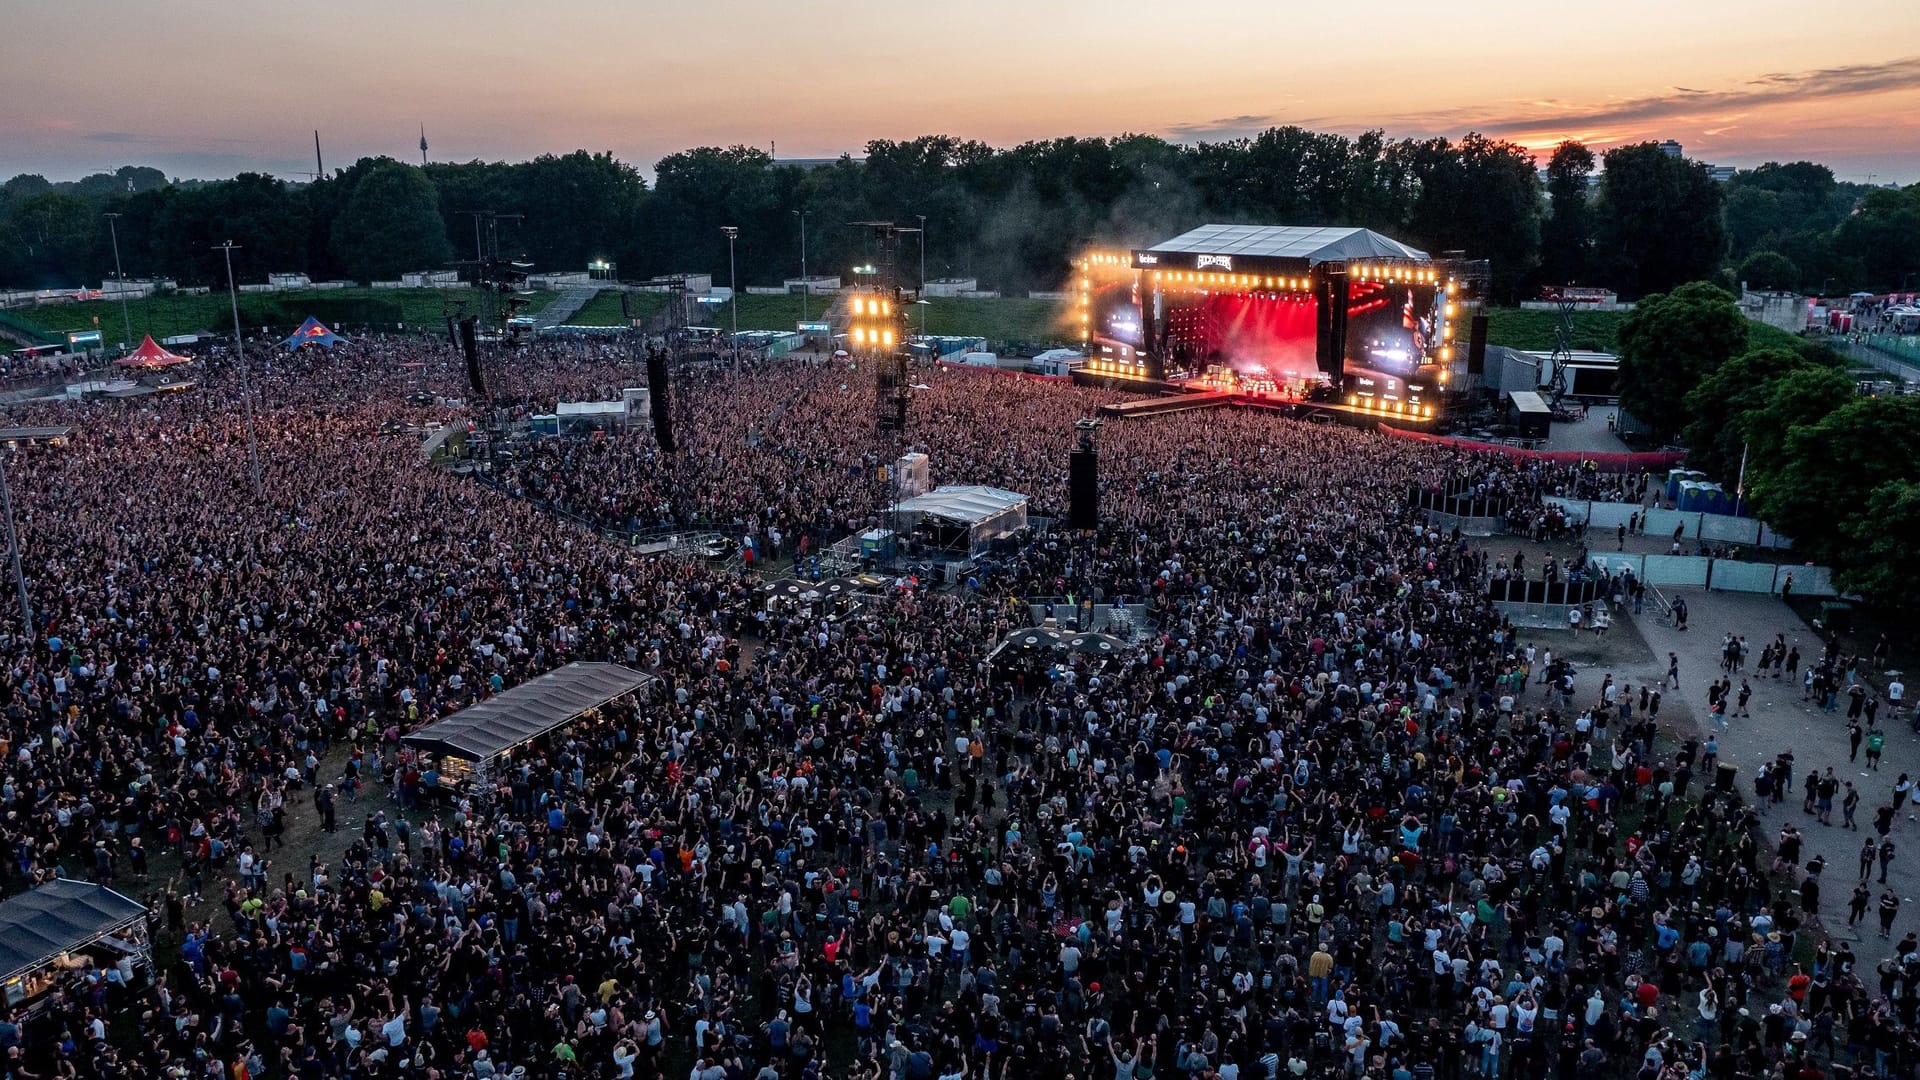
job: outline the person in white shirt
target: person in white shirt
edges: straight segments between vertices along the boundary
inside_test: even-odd
[[[402,1007],[397,1011],[394,1016],[382,1025],[381,1031],[386,1038],[389,1047],[398,1048],[406,1040],[406,1023],[407,1009],[403,1002]]]

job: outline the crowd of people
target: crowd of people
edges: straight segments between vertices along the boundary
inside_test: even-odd
[[[443,344],[381,340],[255,359],[252,420],[223,354],[189,394],[15,410],[75,427],[74,442],[9,461],[35,627],[7,638],[0,872],[10,890],[62,873],[109,882],[153,903],[161,960],[145,980],[103,973],[59,992],[36,1018],[0,1017],[7,1077],[690,1078],[697,1080],[1408,1077],[1912,1075],[1920,951],[1910,934],[1875,980],[1843,946],[1811,945],[1794,883],[1770,867],[1754,811],[1712,783],[1712,747],[1663,735],[1630,689],[1588,685],[1517,637],[1486,601],[1489,556],[1410,511],[1407,492],[1479,487],[1522,502],[1584,483],[1577,472],[1249,412],[1185,413],[1102,429],[1102,527],[1030,537],[976,590],[887,589],[836,617],[767,603],[754,576],[612,543],[595,529],[710,523],[789,558],[875,519],[874,473],[902,448],[871,435],[870,377],[840,361],[781,360],[681,380],[677,452],[661,455],[646,432],[539,443],[484,483],[425,464],[417,432],[461,419],[462,365]],[[1117,394],[925,368],[908,429],[940,480],[1030,492],[1039,511],[1062,509],[1074,422]],[[446,787],[401,736],[570,660],[611,660],[658,677],[656,691],[513,751],[466,786]],[[1155,626],[1123,655],[1016,682],[985,662],[1037,595],[1144,603]],[[614,394],[645,376],[621,346],[572,344],[519,351],[493,391],[511,413]]]

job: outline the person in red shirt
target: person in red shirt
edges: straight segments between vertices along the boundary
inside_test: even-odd
[[[1789,996],[1797,1003],[1804,1004],[1811,979],[1800,966],[1796,964],[1793,975],[1789,979],[1787,985]]]
[[[1660,992],[1657,984],[1650,980],[1643,979],[1635,989],[1635,996],[1642,1009],[1648,1009],[1653,1007],[1657,1004]]]

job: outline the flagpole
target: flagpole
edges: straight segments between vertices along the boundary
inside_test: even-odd
[[[1747,464],[1749,444],[1743,442],[1743,450],[1736,490],[1736,501],[1734,509],[1734,516],[1739,515],[1744,494],[1744,480]]]

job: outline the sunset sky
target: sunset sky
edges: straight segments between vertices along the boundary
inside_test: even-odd
[[[1778,0],[1597,0],[1571,5],[1508,2],[1309,4],[1277,0],[1192,3],[1070,0],[880,3],[867,0],[713,0],[700,4],[624,0],[556,5],[488,0],[271,0],[0,0],[0,178],[27,171],[63,180],[124,164],[151,164],[176,177],[218,177],[252,169],[297,179],[312,168],[312,130],[320,129],[329,170],[371,153],[417,161],[422,122],[435,160],[517,159],[580,148],[609,151],[648,170],[661,155],[696,144],[775,144],[780,158],[856,154],[867,139],[946,133],[1007,146],[1031,138],[1149,132],[1189,141],[1228,138],[1282,123],[1351,133],[1378,127],[1397,137],[1486,132],[1539,148],[1573,136],[1598,146],[1673,137],[1696,159],[1735,165],[1806,158],[1830,164],[1843,180],[1920,181],[1920,2],[1857,0],[1843,6]]]

